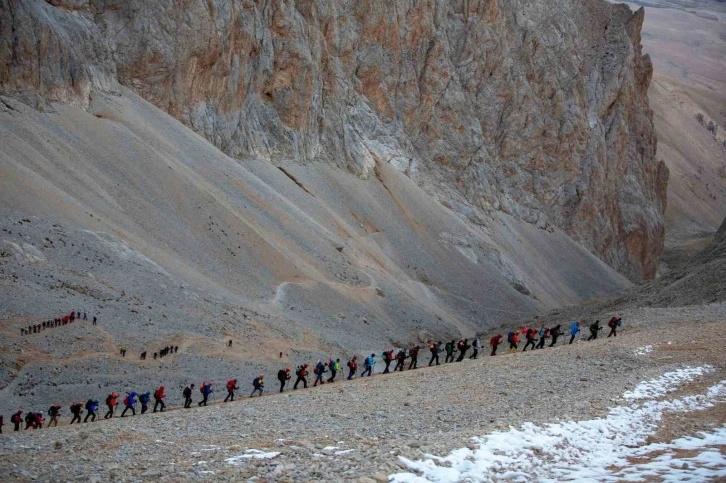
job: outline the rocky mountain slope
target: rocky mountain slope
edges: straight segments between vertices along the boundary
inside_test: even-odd
[[[2,291],[2,404],[45,404],[49,399],[73,397],[82,386],[178,385],[201,378],[223,379],[246,370],[272,369],[334,354],[375,351],[391,345],[464,336],[544,310],[602,296],[631,284],[611,266],[634,280],[654,275],[662,244],[666,170],[654,160],[655,141],[647,94],[651,66],[640,50],[641,13],[600,1],[495,2],[408,5],[403,2],[187,2],[23,2],[4,0],[0,2],[0,287]],[[78,309],[100,317],[101,326],[83,324],[21,338],[20,327]],[[168,344],[180,345],[180,353],[162,361],[138,361],[140,351],[152,352]],[[116,355],[119,344],[128,347],[128,358]]]
[[[53,100],[87,107],[92,90],[115,91],[123,84],[180,120],[234,158],[305,164],[321,161],[364,178],[373,177],[376,165],[387,164],[414,180],[426,192],[476,225],[486,224],[487,212],[500,211],[541,227],[555,225],[633,281],[655,276],[662,247],[667,170],[654,159],[656,145],[647,93],[653,66],[639,47],[643,14],[599,0],[550,0],[544,1],[490,0],[438,3],[317,1],[231,2],[136,2],[56,0],[41,2],[2,1],[1,90],[39,106]]]
[[[649,92],[658,140],[657,158],[663,160],[669,168],[668,203],[666,214],[666,253],[663,270],[678,268],[683,254],[695,254],[705,246],[726,215],[726,109],[726,40],[723,35],[726,18],[726,4],[706,1],[683,2],[680,9],[668,2],[657,3],[670,8],[646,8],[646,17],[643,28],[643,48],[650,53],[654,63],[654,76]],[[722,20],[707,18],[717,6],[723,13]],[[715,125],[715,132],[709,131],[708,123]]]

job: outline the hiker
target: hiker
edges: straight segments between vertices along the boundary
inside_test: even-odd
[[[83,312],[83,320],[86,321],[88,320],[86,312]]]
[[[229,400],[234,401],[234,391],[240,389],[237,385],[237,379],[232,379],[227,382],[226,387],[228,393],[224,400],[225,403]]]
[[[445,347],[446,354],[445,363],[453,362],[454,360],[455,344],[456,346],[455,340],[452,340],[452,341],[446,344]]]
[[[431,343],[429,345],[429,349],[431,353],[431,357],[428,366],[430,367],[435,360],[437,367],[439,364],[439,354],[441,351],[441,346],[442,342],[440,340],[437,344]]]
[[[1,414],[0,417],[0,434],[2,434],[2,427],[4,424],[4,418]]]
[[[202,393],[203,397],[202,401],[198,402],[198,406],[207,406],[208,399],[209,395],[213,392],[212,386],[212,382],[207,383],[203,382],[201,387],[200,388],[200,392]]]
[[[460,362],[464,360],[466,353],[470,347],[468,343],[468,339],[464,339],[464,340],[459,342],[458,345],[459,357],[457,358],[457,362]]]
[[[232,347],[233,341],[230,339],[228,342],[228,347]]]
[[[386,374],[390,372],[390,365],[393,360],[393,350],[388,350],[390,351],[384,351],[382,355],[382,358],[386,365],[384,369],[383,374]]]
[[[570,344],[572,344],[575,338],[580,331],[580,326],[579,322],[575,321],[574,320],[571,324],[570,329],[570,333],[571,337],[569,343]]]
[[[517,330],[513,332],[510,331],[508,335],[509,349],[509,353],[514,353],[516,352],[518,348],[519,338],[519,330]]]
[[[147,351],[143,351],[141,354],[140,358],[141,360],[145,360],[146,359]]]
[[[590,334],[590,335],[587,340],[588,341],[597,339],[598,333],[603,328],[599,326],[600,322],[599,319],[595,321],[597,322],[595,322],[589,326]]]
[[[323,374],[328,371],[325,370],[326,365],[319,360],[316,365],[313,371],[316,376],[313,386],[314,387],[316,387],[318,383],[323,384],[324,384],[323,378]]]
[[[364,377],[367,372],[369,377],[371,376],[375,365],[375,354],[372,353],[371,355],[367,357],[364,361],[364,369],[362,373],[361,372],[361,377]]]
[[[155,404],[153,410],[154,413],[157,412],[157,407],[161,405],[160,412],[164,412],[165,404],[163,400],[165,397],[164,390],[164,386],[162,385],[155,391],[153,395],[155,400]]]
[[[35,421],[35,414],[32,412],[28,412],[30,413],[27,413],[24,419],[25,423],[25,427],[24,430],[28,430],[30,427],[34,425]]]
[[[536,340],[534,336],[534,329],[530,328],[527,328],[526,332],[524,332],[526,341],[526,343],[523,349],[523,352],[527,352],[526,351],[530,345],[531,344],[533,351],[536,347],[536,343],[535,345]]]
[[[546,341],[550,336],[550,329],[549,327],[543,328],[544,329],[540,329],[540,336],[539,342],[536,348],[539,349],[543,349],[545,345]]]
[[[99,403],[101,403],[97,400],[92,400],[90,399],[86,402],[85,407],[87,411],[86,417],[85,417],[83,423],[87,422],[88,418],[91,417],[91,422],[94,422],[96,418],[96,412],[98,408]]]
[[[104,415],[104,419],[109,419],[113,417],[113,412],[116,405],[116,401],[119,396],[119,393],[111,392],[107,397],[105,402],[108,408],[108,412]]]
[[[491,356],[495,356],[498,347],[501,343],[503,338],[503,334],[499,334],[494,336],[490,339],[490,345],[492,349],[490,355]]]
[[[299,383],[302,382],[305,389],[307,387],[307,378],[306,380],[308,364],[304,363],[296,368],[296,373],[297,378],[295,383],[292,389],[296,390]]]
[[[480,342],[478,338],[474,338],[471,346],[473,350],[473,354],[468,358],[470,359],[477,359],[478,354],[480,346]]]
[[[127,392],[123,402],[125,407],[121,414],[121,417],[125,417],[125,414],[129,409],[135,417],[135,406],[137,393],[133,391],[131,392]]]
[[[550,334],[552,338],[552,340],[550,344],[549,343],[549,347],[553,347],[556,344],[557,340],[562,333],[561,328],[561,324],[557,324],[554,328],[551,329]]]
[[[93,318],[92,325],[95,325],[93,326],[97,325],[97,318],[95,315]]]
[[[406,358],[407,358],[406,349],[400,349],[396,356],[396,360],[397,362],[395,367],[394,368],[394,373],[398,370],[403,371]]]
[[[183,390],[184,404],[183,408],[189,408],[191,403],[192,403],[192,391],[194,388],[194,384],[189,385],[191,386],[186,386]]]
[[[58,419],[60,415],[60,409],[63,407],[60,405],[54,405],[50,407],[48,411],[48,415],[50,416],[50,420],[48,424],[48,427],[57,426],[58,424]]]
[[[411,361],[408,368],[409,370],[418,368],[417,367],[417,360],[418,354],[420,350],[420,345],[416,345],[410,349],[409,352],[409,356],[411,360]]]
[[[79,403],[71,404],[70,406],[70,410],[73,415],[73,417],[70,423],[71,425],[75,422],[81,423],[81,414],[83,406],[83,402],[77,402]]]
[[[347,367],[349,368],[349,374],[346,380],[350,380],[354,378],[357,372],[358,365],[357,362],[357,355],[354,355],[351,360],[350,359],[347,363]]]
[[[154,352],[153,355],[153,359],[156,360],[158,355],[157,352]]]
[[[22,421],[22,410],[19,410],[11,416],[11,423],[13,423],[14,427],[14,431],[16,432],[20,430],[20,425]]]
[[[264,383],[264,376],[261,372],[258,377],[256,377],[253,381],[253,390],[251,394],[250,393],[250,398],[253,397],[256,392],[259,392],[259,396],[261,397],[263,393]]]
[[[148,409],[149,404],[151,396],[151,392],[147,390],[147,392],[140,395],[139,396],[139,401],[141,404],[141,414],[144,414]]]
[[[614,315],[608,323],[608,325],[610,329],[610,331],[607,337],[608,338],[612,336],[616,337],[617,335],[617,331],[616,333],[617,328],[621,326],[622,322],[620,317],[615,317]]]
[[[278,379],[280,382],[280,393],[282,393],[284,389],[284,387],[287,381],[291,379],[290,370],[290,368],[285,368],[283,371],[282,369],[278,371]]]
[[[340,363],[340,359],[339,358],[334,361],[331,358],[328,363],[328,367],[329,367],[331,373],[331,377],[329,378],[327,382],[332,383],[333,383],[337,374],[341,369]]]

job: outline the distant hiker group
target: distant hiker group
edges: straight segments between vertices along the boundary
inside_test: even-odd
[[[507,337],[510,353],[517,352],[521,334],[525,337],[525,345],[522,351],[544,349],[549,338],[549,347],[553,347],[564,333],[559,325],[547,328],[543,323],[539,329],[527,326],[508,332]],[[469,359],[477,359],[481,346],[479,338],[446,342],[429,342],[430,359],[427,366],[440,365],[439,353],[446,352],[444,363],[463,362],[471,348]],[[128,411],[135,417],[137,402],[140,406],[140,414],[147,413],[152,395],[154,399],[153,412],[165,412],[165,386],[159,386],[156,390],[139,393],[132,391],[126,393],[122,403],[124,407],[120,417],[125,417]],[[408,360],[408,370],[417,369],[420,346],[416,345],[409,348],[383,351],[381,359],[385,366],[381,374],[391,373],[390,366],[395,361],[393,372],[404,372]],[[333,383],[342,370],[340,359],[329,358],[326,363],[319,359],[312,370],[315,377],[313,387],[327,383]],[[85,401],[72,402],[69,407],[72,418],[70,424],[79,423],[85,409],[86,414],[82,422],[95,421],[100,403],[98,399],[91,398]],[[347,381],[359,377],[371,376],[375,372],[376,354],[372,353],[360,363],[356,354],[346,364],[348,370]],[[43,412],[28,412],[23,419],[23,411],[19,410],[10,417],[15,431],[19,431],[24,421],[26,430],[42,428],[46,420]],[[301,382],[304,388],[308,387],[309,364],[304,363],[296,367],[294,373],[296,379],[292,390],[297,390]],[[213,391],[214,381],[203,381],[199,389],[201,396],[198,406],[206,406]],[[112,419],[118,403],[119,393],[111,392],[105,399],[107,410],[103,419]],[[264,391],[264,374],[260,373],[251,381],[252,391],[249,397],[262,396]],[[279,369],[277,376],[281,394],[292,377],[291,368]],[[227,395],[223,402],[234,401],[236,392],[240,389],[237,379],[233,378],[226,382]],[[48,427],[57,426],[62,406],[53,404],[48,410]],[[182,390],[183,408],[191,408],[195,385],[191,383]],[[490,338],[489,343],[491,349],[490,356],[495,356],[504,338],[504,334],[497,334]],[[617,336],[617,329],[623,325],[620,317],[612,317],[607,325],[611,329],[607,337]],[[596,340],[602,328],[598,320],[589,325],[590,334],[587,340]],[[583,323],[575,321],[570,324],[570,336],[569,345],[573,343]],[[176,352],[179,346],[167,346],[158,352],[162,356]],[[0,433],[2,433],[3,419],[0,415]],[[120,349],[123,356],[126,349],[122,345]],[[145,359],[146,351],[141,358]],[[324,378],[329,373],[331,377]]]
[[[39,333],[45,330],[67,325],[76,321],[87,321],[88,319],[86,312],[77,311],[73,311],[68,314],[61,317],[50,320],[43,321],[42,323],[29,325],[29,326],[20,328],[21,337],[22,336]],[[92,321],[92,325],[97,325],[97,317],[93,316]]]

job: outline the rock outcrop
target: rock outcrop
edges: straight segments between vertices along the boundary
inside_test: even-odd
[[[654,277],[662,249],[667,169],[655,160],[656,142],[647,94],[653,66],[641,52],[640,33],[644,13],[600,0],[464,0],[448,2],[369,1],[176,1],[60,0],[29,2],[2,0],[0,4],[0,91],[43,105],[46,100],[86,105],[92,90],[115,91],[120,83],[174,116],[231,156],[240,159],[330,163],[363,178],[375,175],[376,166],[386,162],[416,181],[427,193],[475,224],[486,224],[489,211],[501,211],[542,227],[557,226],[631,280]]]

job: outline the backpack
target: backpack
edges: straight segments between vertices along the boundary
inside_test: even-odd
[[[19,415],[16,413],[11,416],[11,422],[15,424],[20,423],[21,419]]]
[[[370,356],[368,356],[365,360],[364,365],[367,367],[372,367],[373,363],[372,357]]]
[[[227,390],[229,391],[233,391],[235,387],[235,383],[234,380],[231,380],[227,382]]]
[[[200,393],[202,393],[203,394],[205,390],[206,386],[206,384],[202,384],[200,387]]]
[[[512,341],[514,336],[514,332],[510,331],[507,336],[507,340],[510,344]]]
[[[124,406],[128,406],[129,404],[129,394],[127,393],[124,398],[123,402]]]
[[[302,371],[302,369],[299,365],[296,369],[296,373],[295,371],[296,376],[301,377]]]
[[[183,395],[184,397],[189,398],[191,395],[191,390],[188,386],[186,387],[185,387],[183,391]]]
[[[106,400],[106,404],[109,405],[111,404],[112,400],[113,399],[111,395],[110,395],[108,396],[107,396]]]
[[[431,352],[435,352],[437,349],[437,348],[435,344],[431,344],[430,343],[429,348]]]
[[[91,406],[93,406],[93,401],[89,399],[86,403],[85,406],[86,409],[89,410],[90,410]]]
[[[154,393],[154,397],[157,399],[161,399],[162,393],[161,395],[160,389],[157,389]]]

